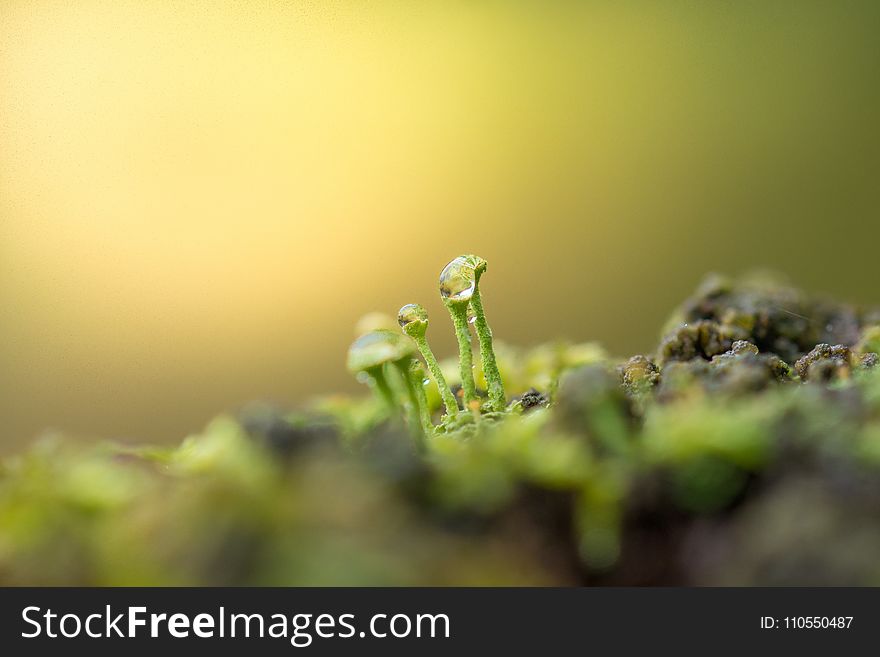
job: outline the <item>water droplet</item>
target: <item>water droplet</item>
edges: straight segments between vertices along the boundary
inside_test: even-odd
[[[467,255],[457,257],[446,265],[440,274],[439,285],[441,297],[454,301],[466,301],[471,298],[476,287],[477,276],[485,269],[486,261],[477,256]]]
[[[403,328],[417,322],[426,324],[428,321],[428,314],[424,307],[419,304],[407,304],[400,309],[398,315],[398,324]]]
[[[469,307],[468,312],[468,316],[467,320],[469,324],[474,324],[476,320],[476,315],[475,315],[471,312]]]
[[[362,372],[389,362],[394,362],[415,355],[415,350],[411,341],[394,331],[379,329],[366,334],[358,338],[349,348],[347,364],[350,372]]]
[[[423,385],[426,386],[430,384],[430,378],[424,378],[422,382]]]

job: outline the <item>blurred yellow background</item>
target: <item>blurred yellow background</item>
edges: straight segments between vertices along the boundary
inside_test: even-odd
[[[436,291],[436,275],[459,252],[476,252],[490,261],[483,297],[497,337],[525,344],[558,337],[599,340],[621,355],[650,349],[666,313],[711,269],[735,273],[757,266],[779,269],[800,285],[865,302],[877,302],[880,21],[880,3],[818,2],[269,2],[31,2],[4,0],[0,4],[0,401],[3,452],[52,426],[79,435],[142,440],[177,440],[218,412],[261,397],[289,406],[314,393],[358,389],[344,370],[344,354],[359,315],[420,300],[435,317],[430,335],[438,352],[451,353],[454,343]]]

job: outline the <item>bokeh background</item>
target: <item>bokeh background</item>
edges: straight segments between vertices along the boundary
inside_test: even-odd
[[[1,0],[0,25],[0,451],[8,452],[50,427],[86,437],[175,442],[218,412],[257,398],[292,406],[315,394],[358,389],[344,370],[344,355],[359,315],[420,300],[436,318],[430,334],[438,352],[451,353],[453,343],[436,290],[436,275],[459,252],[477,252],[490,262],[483,297],[496,335],[512,343],[531,343],[559,337],[600,341],[622,355],[651,348],[667,312],[710,270],[736,273],[759,266],[780,271],[797,284],[862,302],[880,302],[877,284],[880,139],[880,3],[866,2],[432,2],[33,2]]]

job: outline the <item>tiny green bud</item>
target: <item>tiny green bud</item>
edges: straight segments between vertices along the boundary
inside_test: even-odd
[[[415,355],[415,350],[410,342],[401,337],[398,333],[384,329],[378,329],[361,336],[354,341],[349,349],[347,362],[348,370],[355,374],[368,371],[377,367],[405,359]]]
[[[384,366],[388,364],[398,364],[407,362],[416,354],[411,343],[395,332],[383,329],[378,329],[361,336],[354,341],[348,351],[347,364],[348,370],[357,376],[358,380],[371,383],[379,396],[393,412],[397,409],[397,404],[387,378]]]

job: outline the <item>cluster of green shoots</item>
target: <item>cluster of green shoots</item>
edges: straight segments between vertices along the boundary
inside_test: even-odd
[[[369,384],[394,416],[403,415],[419,445],[424,445],[424,438],[438,431],[447,431],[479,420],[483,417],[504,412],[507,407],[506,395],[496,361],[492,343],[492,332],[486,319],[480,292],[480,280],[487,267],[486,260],[474,255],[462,255],[449,262],[439,274],[439,293],[451,316],[458,344],[461,385],[461,405],[447,383],[440,366],[427,340],[428,312],[419,304],[405,304],[398,313],[398,323],[408,339],[394,331],[382,328],[369,331],[355,340],[348,353],[348,369],[362,381]],[[423,363],[417,359],[416,352],[420,353],[439,390],[445,411],[439,425],[434,426],[423,385],[426,380]],[[482,369],[487,385],[487,400],[484,404],[478,394],[473,373],[473,358],[470,325],[474,326],[479,344]]]

